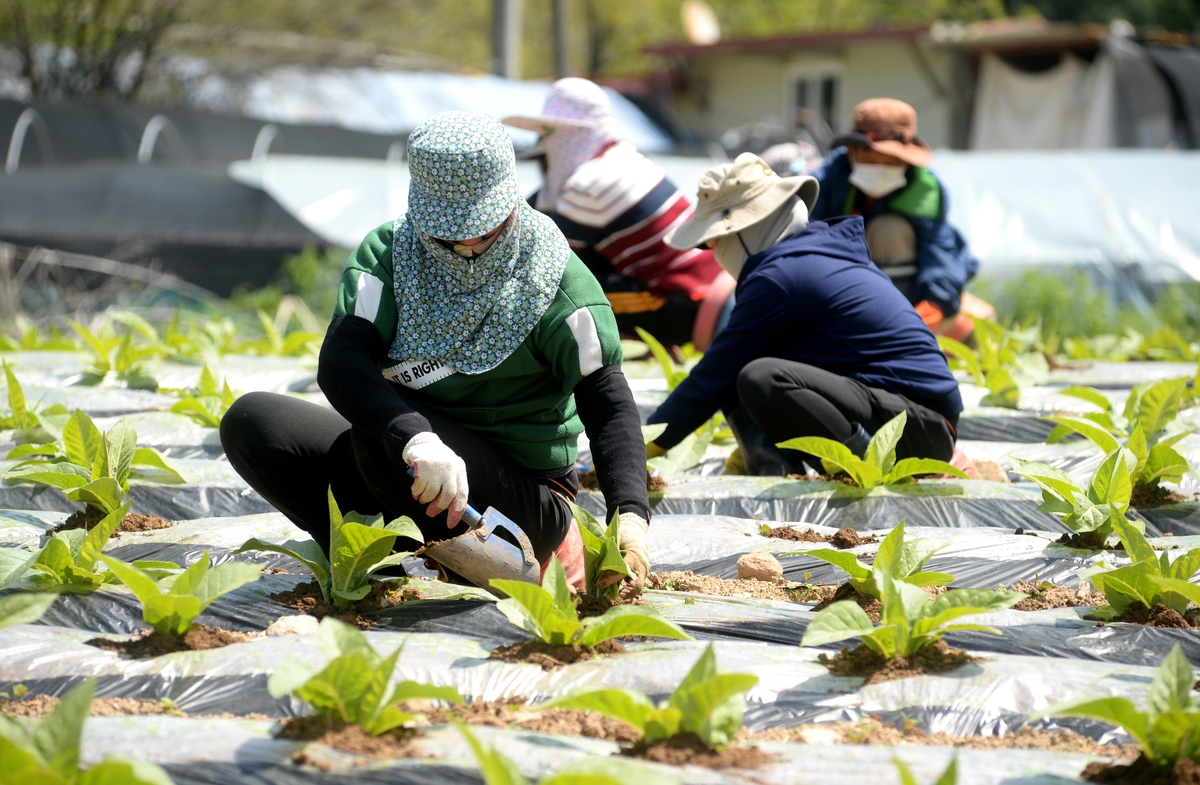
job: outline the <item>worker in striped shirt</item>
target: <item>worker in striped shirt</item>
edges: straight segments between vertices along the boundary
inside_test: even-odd
[[[544,154],[545,185],[531,198],[534,207],[554,220],[577,255],[600,281],[623,333],[630,334],[639,326],[668,346],[692,342],[703,352],[732,309],[735,280],[720,268],[709,249],[676,250],[665,244],[662,238],[693,215],[694,207],[658,166],[616,135],[611,104],[603,89],[584,78],[566,78],[553,83],[540,115],[504,117],[503,123],[539,133]]]

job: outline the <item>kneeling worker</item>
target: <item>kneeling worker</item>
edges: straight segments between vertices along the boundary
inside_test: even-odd
[[[749,474],[803,473],[800,453],[775,449],[774,444],[799,436],[820,436],[840,441],[861,457],[873,432],[904,410],[908,423],[897,448],[897,457],[952,458],[962,404],[957,383],[929,328],[869,257],[862,217],[854,216],[809,222],[809,212],[819,193],[814,177],[779,178],[759,157],[745,152],[733,162],[714,166],[700,180],[697,213],[666,239],[674,247],[713,246],[718,262],[737,279],[736,302],[728,324],[699,363],[647,421],[669,426],[647,449],[652,454],[670,449],[722,408],[736,436]]]

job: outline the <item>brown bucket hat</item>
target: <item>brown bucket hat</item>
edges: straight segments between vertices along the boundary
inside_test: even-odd
[[[895,157],[913,166],[927,167],[932,159],[932,152],[927,144],[917,136],[917,114],[912,106],[898,99],[886,98],[872,98],[859,103],[855,109],[853,130],[833,141],[833,146],[852,145],[869,148]]]

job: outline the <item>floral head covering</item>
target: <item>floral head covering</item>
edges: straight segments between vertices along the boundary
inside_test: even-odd
[[[421,230],[435,237],[448,240],[462,240],[481,236],[498,226],[513,210],[521,196],[515,175],[515,155],[509,136],[500,123],[491,118],[466,112],[448,111],[432,116],[409,136],[408,151],[411,181],[408,199],[408,214]]]
[[[400,362],[434,361],[468,375],[492,370],[510,356],[529,335],[556,296],[570,252],[567,242],[552,221],[521,200],[515,177],[514,150],[507,134],[493,118],[464,112],[446,112],[434,116],[411,134],[409,151],[412,174],[408,213],[395,221],[393,232],[394,291],[398,315],[397,334],[388,356]],[[434,239],[465,239],[482,236],[506,220],[510,220],[488,250],[469,260],[444,247]]]
[[[611,103],[608,96],[601,87],[586,79],[571,77],[555,81],[547,95],[541,115],[536,117],[513,116],[504,118],[502,122],[512,126],[536,131],[542,135],[542,145],[546,154],[547,168],[544,185],[537,195],[537,207],[541,210],[553,211],[565,184],[578,167],[597,156],[609,144],[617,138]]]

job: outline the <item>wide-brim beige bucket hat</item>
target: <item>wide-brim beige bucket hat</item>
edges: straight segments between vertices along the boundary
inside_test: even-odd
[[[791,197],[797,194],[811,212],[819,191],[818,181],[811,176],[779,177],[763,159],[752,153],[742,153],[732,162],[719,164],[711,168],[699,179],[698,200],[693,217],[665,236],[665,243],[680,250],[696,247],[714,239],[741,231],[768,217]]]

